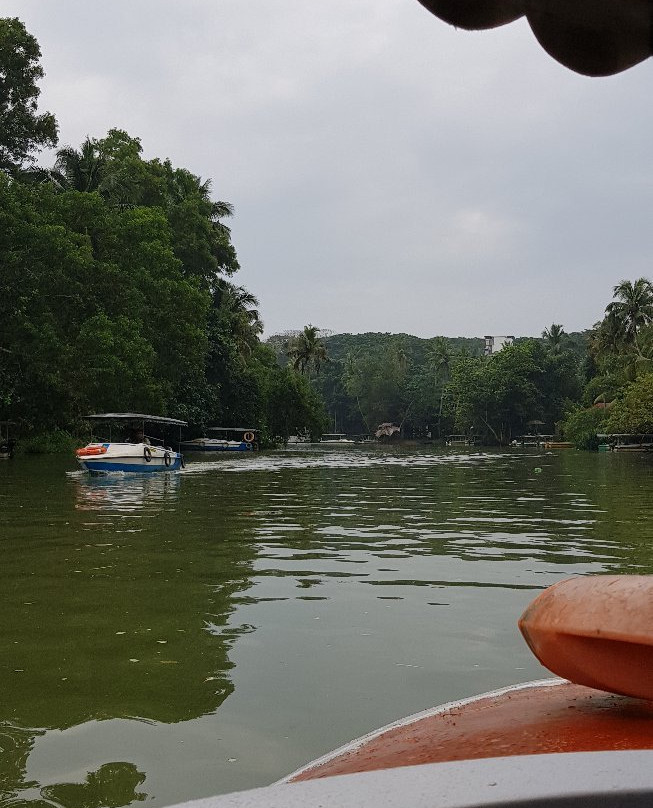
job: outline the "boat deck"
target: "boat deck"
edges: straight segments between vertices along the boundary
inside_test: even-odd
[[[440,707],[412,716],[355,741],[289,776],[286,782],[295,782],[337,775],[428,763],[447,762],[519,755],[614,750],[653,749],[653,702],[606,693],[557,679],[509,688]]]

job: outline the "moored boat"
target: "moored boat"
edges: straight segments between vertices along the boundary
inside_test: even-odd
[[[352,439],[347,437],[346,433],[325,433],[321,436],[320,443],[333,444],[352,444],[356,442]]]
[[[457,446],[475,446],[475,438],[473,437],[462,434],[453,434],[446,436],[445,442],[446,446],[452,447]]]
[[[653,434],[613,433],[615,434],[598,434],[597,437],[599,441],[599,451],[627,452],[640,453],[653,451]]]
[[[147,473],[163,471],[177,471],[185,465],[182,454],[164,443],[162,439],[145,435],[145,425],[155,425],[163,429],[173,426],[180,427],[187,426],[187,422],[176,419],[135,413],[103,413],[86,416],[91,421],[103,423],[108,431],[108,440],[100,441],[93,441],[76,451],[76,457],[82,469],[94,473],[121,472],[134,472]],[[119,423],[123,432],[130,431],[128,440],[112,441],[112,427]],[[160,445],[152,441],[160,440]]]
[[[201,437],[191,440],[181,442],[181,447],[186,451],[194,452],[255,451],[259,450],[259,430],[251,428],[215,427],[210,427],[206,430],[216,433],[216,437]]]

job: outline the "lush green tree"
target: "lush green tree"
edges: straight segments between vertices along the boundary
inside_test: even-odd
[[[621,343],[628,349],[633,349],[641,357],[647,358],[642,353],[638,337],[641,330],[653,322],[653,287],[648,279],[640,278],[634,282],[624,280],[614,287],[614,299],[606,308],[606,313],[611,320],[611,326],[615,328],[621,339]]]
[[[17,18],[0,18],[0,171],[16,174],[26,164],[33,162],[34,152],[45,147],[55,146],[57,142],[57,126],[54,116],[49,112],[38,114],[37,103],[40,92],[36,84],[44,74],[39,62],[41,54],[37,41]]]
[[[322,400],[307,378],[287,368],[280,368],[268,378],[266,388],[266,424],[270,435],[286,441],[290,435],[300,434],[306,431],[315,439],[327,429],[327,419]]]
[[[550,354],[557,355],[561,353],[562,351],[566,334],[562,325],[554,323],[551,326],[543,331],[542,336],[545,342],[547,350]]]
[[[562,433],[565,439],[572,442],[578,449],[596,450],[600,442],[598,435],[607,431],[607,412],[604,408],[594,407],[586,408],[575,407],[568,414],[562,424]]]
[[[52,173],[53,180],[64,190],[75,190],[85,192],[97,191],[100,187],[106,162],[98,147],[97,142],[87,137],[78,151],[69,145],[58,150],[55,164]]]
[[[0,302],[0,344],[2,348],[1,398],[16,416],[35,427],[67,426],[90,409],[107,409],[107,401],[120,391],[121,409],[148,407],[164,414],[178,385],[203,368],[207,347],[206,320],[211,298],[194,283],[184,277],[172,249],[170,232],[164,212],[153,208],[117,209],[109,207],[98,194],[75,192],[55,193],[50,186],[23,186],[0,179],[0,253],[3,259]]]
[[[225,280],[220,280],[213,296],[218,315],[224,322],[222,327],[230,332],[239,354],[245,359],[249,357],[259,342],[259,338],[263,331],[263,325],[258,308],[259,302],[255,295],[241,286],[237,286]]]
[[[392,422],[402,425],[409,411],[410,401],[408,394],[408,358],[400,344],[394,344],[386,354],[366,354],[355,358],[351,356],[346,368],[345,389],[356,401],[366,427],[366,431],[374,431],[379,424],[385,422]]]
[[[537,343],[533,340],[527,340],[505,348],[500,352],[485,359],[461,357],[454,363],[449,388],[449,400],[457,429],[481,436],[487,435],[500,444],[508,443],[516,434],[525,432],[528,420],[541,419],[543,412],[543,397],[539,384],[543,372],[537,356]]]
[[[288,343],[287,354],[292,361],[293,367],[303,375],[313,369],[318,375],[322,364],[328,361],[328,356],[326,347],[320,336],[321,329],[309,324],[293,339]]]
[[[627,386],[611,408],[607,424],[606,431],[613,434],[625,433],[638,434],[653,434],[653,373],[644,374]]]

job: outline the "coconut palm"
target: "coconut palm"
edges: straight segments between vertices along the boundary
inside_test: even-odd
[[[432,342],[426,357],[427,366],[434,376],[439,392],[438,429],[438,436],[441,436],[441,428],[442,416],[446,391],[446,385],[450,378],[452,357],[447,340],[443,337],[436,337]]]
[[[57,155],[54,167],[51,173],[53,180],[64,190],[75,190],[85,192],[90,192],[98,190],[101,183],[106,162],[100,152],[97,142],[87,137],[81,146],[79,151],[70,146],[66,146],[57,151]]]
[[[229,320],[229,328],[239,354],[245,359],[249,357],[258,343],[263,330],[263,325],[258,308],[259,302],[256,296],[241,286],[236,286],[221,278],[215,294],[216,303],[218,307]]]
[[[640,278],[634,282],[624,280],[614,288],[614,299],[606,308],[606,314],[613,319],[613,323],[621,337],[622,344],[628,349],[634,349],[640,358],[646,358],[642,352],[638,338],[640,331],[653,322],[653,286],[647,278]]]
[[[557,355],[561,353],[564,339],[566,334],[562,325],[554,323],[542,332],[542,338],[545,340],[546,346],[550,354]]]
[[[288,343],[287,354],[291,360],[294,368],[304,374],[312,365],[318,375],[322,363],[329,361],[326,347],[320,337],[321,329],[310,324],[304,327],[303,331]]]
[[[447,382],[450,376],[451,364],[451,355],[447,340],[443,337],[436,337],[432,342],[427,354],[426,361],[429,368],[435,375],[440,382]]]

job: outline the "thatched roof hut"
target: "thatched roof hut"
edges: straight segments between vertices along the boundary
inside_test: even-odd
[[[376,438],[381,441],[391,440],[400,436],[400,427],[392,423],[384,423],[379,425],[375,433]]]

